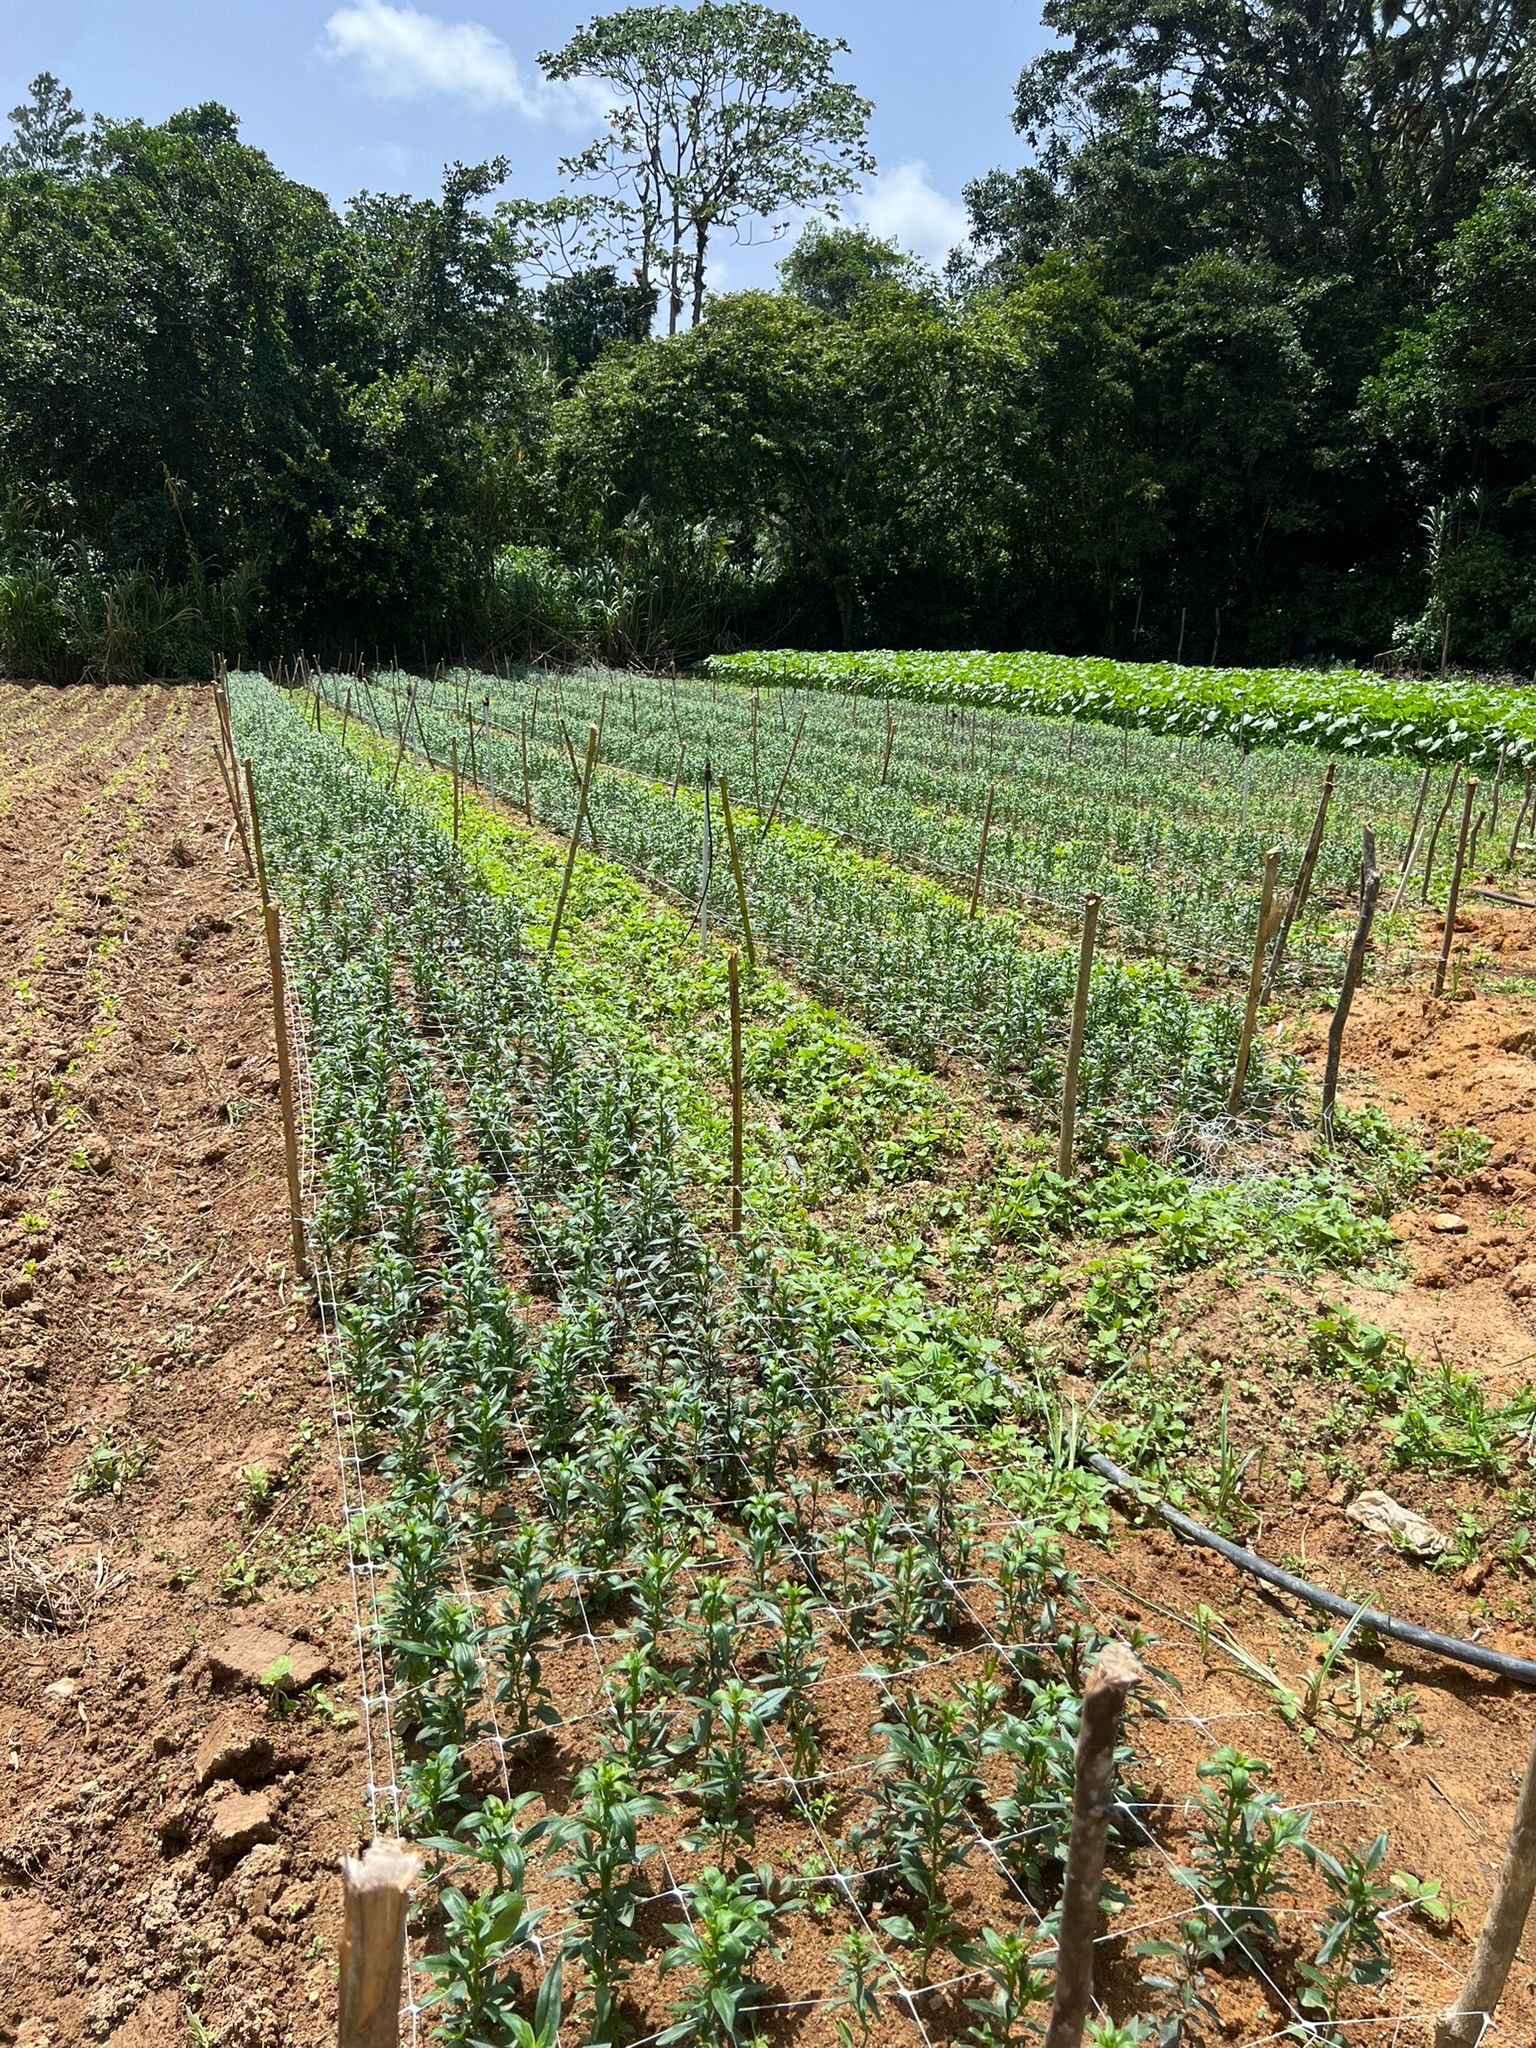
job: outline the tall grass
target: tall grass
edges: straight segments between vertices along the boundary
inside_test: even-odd
[[[142,567],[109,577],[36,554],[0,566],[0,671],[45,682],[136,683],[151,679],[206,679],[218,652],[236,660],[246,657],[257,578],[243,569],[213,581],[199,574],[180,584],[164,581]]]

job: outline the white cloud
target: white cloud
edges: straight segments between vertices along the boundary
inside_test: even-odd
[[[390,0],[348,0],[327,18],[321,54],[351,67],[366,92],[377,99],[403,101],[434,97],[457,99],[476,113],[507,109],[536,120],[554,117],[564,124],[584,126],[593,118],[592,93],[585,89],[526,81],[512,51],[487,26],[474,21],[452,22],[410,6],[390,4]]]
[[[900,164],[866,185],[855,210],[856,221],[881,238],[897,243],[938,268],[952,248],[967,238],[969,223],[965,209],[932,186],[927,164],[919,159]]]

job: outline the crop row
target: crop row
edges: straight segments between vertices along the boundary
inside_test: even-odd
[[[1009,709],[1147,728],[1159,733],[1220,736],[1249,749],[1299,741],[1337,753],[1391,755],[1422,761],[1451,760],[1493,771],[1502,759],[1519,771],[1536,767],[1536,695],[1515,688],[1454,679],[1404,680],[1353,670],[1225,669],[1034,653],[895,651],[811,654],[782,649],[713,657],[703,665],[708,674],[740,683]]]
[[[699,787],[706,761],[742,804],[817,828],[851,846],[935,878],[959,895],[1055,924],[1075,921],[1088,890],[1103,896],[1106,936],[1124,952],[1164,957],[1218,975],[1247,974],[1264,848],[1278,846],[1286,884],[1301,865],[1323,781],[1315,754],[1303,747],[1251,755],[1238,767],[1227,744],[898,702],[877,709],[818,693],[770,693],[691,678],[638,678],[590,669],[561,675],[532,670],[505,677],[460,670],[432,679],[375,677],[369,687],[396,698],[401,690],[460,717],[460,744],[488,729],[506,740],[557,717],[577,735],[599,723],[605,762],[652,779]],[[1361,824],[1373,825],[1384,857],[1407,849],[1419,776],[1398,763],[1339,763],[1310,895],[1286,946],[1285,981],[1337,979],[1358,880]],[[1443,872],[1455,835],[1443,832],[1434,845]]]
[[[1077,1685],[1103,1619],[1039,1513],[1039,1459],[1009,1464],[977,1440],[998,1399],[956,1408],[913,1362],[892,1373],[869,1338],[884,1305],[858,1310],[815,1261],[756,1229],[724,1257],[697,1231],[682,1195],[676,1116],[655,1071],[587,1038],[510,896],[489,889],[426,808],[313,733],[264,684],[235,682],[238,740],[254,757],[308,1030],[322,1196],[313,1222],[322,1285],[376,1498],[361,1531],[380,1589],[378,1624],[391,1669],[403,1824],[435,1851],[434,1891],[424,1930],[439,2040],[552,2042],[561,2010],[581,2041],[738,2042],[793,2021],[798,2038],[1015,2040],[1049,1990],[1050,1927],[1068,1813]],[[1306,1867],[1320,1902],[1317,1957],[1289,1980],[1321,2025],[1386,1972],[1379,1843],[1351,1857],[1322,1852],[1250,1759],[1219,1751],[1203,1767],[1182,1864],[1173,1864],[1123,1758],[1117,1874],[1179,1884],[1190,1904],[1156,1958],[1191,2011],[1215,1996],[1213,1967],[1277,1968],[1276,1888]],[[1101,2021],[1101,2043],[1147,2038]]]
[[[1031,1117],[1049,1116],[1057,1109],[1076,971],[1076,948],[1028,944],[1010,917],[969,915],[965,901],[940,884],[854,851],[825,833],[792,821],[767,821],[745,806],[736,818],[752,927],[759,943],[810,988],[869,1025],[894,1050],[929,1065],[956,1054],[983,1067],[997,1096]],[[1177,968],[1101,954],[1092,977],[1079,1104],[1090,1144],[1118,1135],[1145,1148],[1177,1121],[1193,1134],[1225,1114],[1240,1024],[1237,1003],[1192,995]],[[604,769],[592,783],[588,815],[599,848],[696,906],[705,896],[712,919],[740,920],[718,804],[706,806],[702,793]],[[500,790],[520,798],[525,743],[530,807],[538,818],[564,832],[574,828],[578,801],[573,758],[550,706],[534,737],[477,728],[472,764],[462,722],[451,705],[420,694],[411,701],[406,739],[439,763],[462,744],[465,763]],[[1262,1113],[1296,1097],[1295,1074],[1261,1052],[1252,1071],[1249,1104]],[[372,712],[376,747],[400,757],[404,744],[387,733],[391,699],[375,691],[354,705],[353,733]],[[345,696],[346,678],[330,678],[330,697]]]

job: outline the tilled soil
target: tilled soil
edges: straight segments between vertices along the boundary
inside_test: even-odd
[[[206,691],[0,688],[0,965],[8,1000],[0,1047],[0,1641],[0,2041],[20,2048],[206,2040],[264,2048],[332,2039],[340,1856],[365,1829],[350,1584],[344,1569],[330,1403],[312,1322],[291,1296],[269,986],[261,926],[210,750],[216,720]],[[333,1671],[292,1704],[259,1683],[282,1655]]]

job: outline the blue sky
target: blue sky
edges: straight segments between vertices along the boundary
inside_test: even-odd
[[[560,45],[579,21],[604,6],[568,0],[284,0],[0,0],[0,110],[16,103],[37,71],[54,70],[87,110],[158,119],[187,104],[219,99],[241,116],[244,138],[267,151],[282,169],[342,201],[360,188],[434,192],[444,162],[505,154],[513,165],[508,191],[541,197],[558,189],[557,158],[599,132],[591,106],[576,93],[551,94],[537,69],[537,50]],[[845,210],[933,260],[960,231],[960,191],[966,179],[1021,155],[1009,121],[1013,83],[1023,62],[1047,40],[1029,0],[784,0],[810,27],[851,44],[841,73],[876,103],[871,138],[882,175]],[[719,288],[769,282],[778,249],[724,247],[712,281]]]

